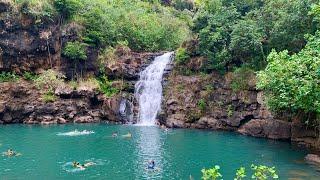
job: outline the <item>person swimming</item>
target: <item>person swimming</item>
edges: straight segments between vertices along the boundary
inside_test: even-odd
[[[11,149],[8,149],[7,151],[3,153],[4,155],[10,157],[22,155],[19,153],[17,153]]]
[[[127,138],[131,138],[132,136],[132,135],[129,131],[127,134],[123,135],[122,136],[122,137]]]
[[[95,165],[95,163],[94,162],[90,162],[83,164],[78,163],[80,162],[74,161],[73,160],[72,165],[74,168],[78,168],[82,170],[83,170],[90,166]]]
[[[73,161],[72,164],[73,167],[76,168],[83,168],[83,167],[79,162]]]
[[[155,168],[155,164],[154,160],[152,160],[148,162],[148,164],[147,169],[152,170],[156,169]]]
[[[8,149],[6,153],[8,156],[15,156],[16,154],[12,149]]]
[[[117,132],[113,132],[112,137],[117,137],[118,135],[118,133]]]

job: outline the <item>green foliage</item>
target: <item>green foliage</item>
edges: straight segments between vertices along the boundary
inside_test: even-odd
[[[64,18],[69,19],[73,17],[83,6],[82,1],[80,0],[54,0],[54,5],[56,9]]]
[[[194,6],[194,4],[192,0],[173,0],[172,3],[172,4],[174,8],[179,10],[183,10],[187,9],[188,10],[192,10]]]
[[[176,11],[168,7],[167,8],[162,6],[158,3],[151,3],[138,0],[112,0],[104,1],[95,0],[91,1],[84,1],[84,7],[77,19],[83,24],[85,25],[84,41],[89,44],[94,45],[99,47],[104,46],[115,46],[120,41],[127,41],[130,49],[138,51],[172,50],[181,44],[188,36],[189,31],[187,26],[184,21],[175,16]]]
[[[198,102],[198,108],[202,111],[200,112],[204,112],[206,109],[206,103],[204,99],[200,99]]]
[[[227,114],[228,118],[232,117],[233,116],[234,110],[232,105],[228,105],[227,108]]]
[[[258,165],[258,166],[252,164],[251,167],[252,172],[253,170],[253,176],[252,174],[251,179],[260,180],[277,179],[279,178],[276,172],[275,167],[270,167],[262,165]],[[202,179],[205,180],[215,180],[222,179],[222,174],[218,171],[220,171],[220,167],[216,165],[216,166],[210,169],[203,169],[201,170],[202,174]],[[235,176],[234,180],[242,180],[246,177],[246,171],[244,167],[240,167],[236,172],[236,178]]]
[[[22,11],[33,14],[37,16],[54,18],[56,15],[60,15],[60,24],[66,20],[76,22],[84,27],[81,32],[79,41],[84,42],[92,46],[100,47],[115,46],[121,41],[127,41],[130,49],[137,51],[149,51],[172,50],[178,47],[183,41],[189,37],[189,31],[188,24],[191,24],[191,14],[183,11],[179,11],[169,6],[167,7],[163,6],[157,1],[125,0],[15,0],[15,3],[20,6]]]
[[[27,71],[23,73],[23,78],[28,81],[35,81],[38,77],[39,76],[34,73],[30,72],[28,72]]]
[[[178,74],[186,76],[190,76],[195,74],[195,72],[194,72],[189,68],[185,66],[182,65],[182,66],[177,67],[176,69]]]
[[[52,90],[49,90],[42,95],[42,100],[46,103],[54,102],[57,98]]]
[[[216,166],[210,169],[203,169],[201,170],[202,174],[202,179],[205,180],[215,180],[222,179],[222,176],[219,171],[220,170],[220,166],[216,165]]]
[[[14,72],[1,72],[0,75],[0,83],[3,82],[13,82],[18,80],[19,79],[19,75],[18,77]]]
[[[315,3],[312,7],[312,9],[309,14],[314,16],[314,20],[318,22],[319,24],[320,22],[320,3],[316,4]]]
[[[210,72],[213,70],[218,70],[222,72],[245,64],[260,70],[266,66],[266,55],[270,53],[272,49],[281,50],[288,49],[289,53],[297,52],[303,48],[306,43],[304,35],[309,33],[311,34],[315,32],[315,24],[312,20],[312,16],[307,15],[311,8],[312,4],[316,0],[281,0],[277,1],[269,0],[264,1],[260,0],[255,1],[249,0],[204,0],[197,2],[198,10],[195,16],[193,31],[199,35],[199,48],[201,55],[205,56],[209,59],[204,71]]]
[[[179,47],[176,51],[175,57],[175,61],[180,65],[185,65],[188,61],[190,58],[190,56],[185,48],[180,47],[180,49]]]
[[[268,56],[268,61],[269,63],[265,70],[258,73],[258,80],[257,87],[265,92],[268,104],[271,109],[275,111],[289,111],[297,113],[313,113],[320,114],[320,85],[319,81],[320,75],[320,32],[317,32],[315,36],[308,36],[308,43],[304,49],[297,54],[289,55],[288,51],[283,51],[278,53],[274,51]]]
[[[58,87],[64,83],[64,79],[65,77],[61,74],[53,70],[49,69],[50,70],[45,71],[41,74],[39,76],[35,81],[37,87],[42,90],[49,91],[53,91]]]
[[[243,67],[238,68],[234,71],[232,75],[231,88],[233,91],[237,92],[239,91],[248,89],[249,87],[248,81],[252,78],[255,78],[255,72],[253,70],[246,66],[241,66]]]
[[[39,19],[46,17],[47,18],[53,18],[55,14],[56,16],[56,11],[52,4],[53,3],[49,0],[15,0],[14,2],[18,7],[19,5],[20,9],[23,13],[31,15]]]
[[[269,167],[262,165],[257,166],[255,165],[251,165],[251,167],[254,173],[252,176],[252,179],[261,180],[273,179],[277,179],[279,178],[276,172],[275,167]]]
[[[239,168],[236,172],[236,178],[235,176],[234,180],[243,180],[246,176],[246,171],[244,167]]]
[[[74,42],[67,42],[67,43],[63,50],[63,55],[72,60],[85,60],[87,59],[86,50],[86,44],[76,41]]]
[[[104,75],[99,78],[98,77],[98,82],[100,91],[106,95],[108,97],[112,97],[120,92],[120,90],[115,87],[113,87],[113,85],[111,81],[109,81],[107,76],[105,75]]]
[[[187,112],[186,117],[186,123],[194,123],[198,121],[202,116],[203,111],[202,113],[196,110],[191,110]]]

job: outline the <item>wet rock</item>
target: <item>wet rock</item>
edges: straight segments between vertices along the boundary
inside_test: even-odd
[[[258,119],[254,119],[245,124],[238,129],[238,132],[242,134],[248,135],[256,137],[264,137],[272,139],[274,139],[289,140],[291,137],[291,123],[282,121],[280,120],[270,120]]]
[[[309,154],[305,157],[305,161],[308,163],[320,166],[320,156],[315,154]]]
[[[57,123],[60,124],[66,124],[68,121],[64,118],[60,117],[58,118],[57,119]]]
[[[94,123],[94,118],[91,116],[79,116],[81,117],[76,117],[74,121],[76,123]]]
[[[71,91],[67,89],[60,89],[56,91],[57,95],[56,101],[52,103],[45,103],[39,97],[41,94],[38,89],[34,87],[35,85],[29,82],[24,81],[20,81],[16,83],[0,83],[0,122],[6,124],[14,123],[37,124],[63,124],[71,122],[80,123],[85,123],[107,121],[122,122],[119,116],[118,117],[120,98],[116,97],[112,98],[107,98],[95,90],[75,91]],[[27,92],[28,95],[17,98],[11,95],[12,93],[16,94],[18,88],[20,92]]]
[[[203,117],[193,125],[191,126],[194,128],[205,129],[222,130],[228,130],[231,128],[228,128],[224,122],[211,117]]]
[[[11,122],[12,121],[12,117],[11,114],[7,113],[5,113],[2,118],[2,121],[6,123]]]

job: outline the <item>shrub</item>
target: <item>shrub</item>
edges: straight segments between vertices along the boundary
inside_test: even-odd
[[[253,78],[255,78],[255,73],[253,70],[246,66],[241,66],[243,67],[238,68],[233,72],[232,77],[231,85],[231,89],[236,92],[238,91],[245,90],[249,88],[249,81]]]
[[[198,108],[202,111],[200,112],[204,112],[206,109],[206,103],[204,99],[200,99],[198,103]]]
[[[254,174],[252,175],[252,179],[261,180],[266,180],[270,178],[271,179],[277,179],[279,178],[277,174],[276,173],[275,167],[269,167],[262,165],[257,166],[255,165],[251,165],[251,169],[253,170]]]
[[[305,48],[297,54],[289,55],[288,51],[283,51],[278,53],[274,51],[268,56],[268,61],[269,63],[265,70],[258,73],[258,78],[257,87],[262,90],[264,90],[264,94],[266,95],[267,103],[271,110],[278,112],[293,112],[294,114],[305,115],[303,121],[307,123],[310,115],[315,114],[320,115],[320,86],[319,82],[320,74],[320,31],[314,36],[308,36],[308,42]]]
[[[12,82],[17,80],[20,78],[13,72],[1,72],[0,75],[0,82]]]
[[[189,54],[188,54],[186,49],[181,47],[176,50],[175,59],[177,63],[181,65],[185,65],[190,58]]]
[[[45,17],[48,18],[53,18],[53,17],[56,13],[55,9],[53,6],[51,1],[49,0],[15,0],[14,3],[18,6],[19,6],[22,12],[26,14],[29,14],[37,18],[38,20]]]
[[[194,4],[192,0],[173,0],[173,7],[178,10],[183,10],[185,9],[192,10],[194,6]]]
[[[236,178],[235,176],[234,180],[243,180],[246,176],[246,172],[244,167],[239,168],[236,172]]]
[[[38,77],[39,76],[34,73],[30,72],[28,72],[27,71],[23,73],[23,78],[28,81],[35,81]]]
[[[199,120],[202,116],[201,112],[200,112],[196,110],[191,110],[187,112],[186,117],[186,121],[184,122],[189,123],[194,123]]]
[[[57,98],[52,90],[50,90],[48,91],[42,95],[42,98],[45,103],[54,102],[56,99]]]
[[[74,42],[67,42],[67,43],[63,50],[63,55],[70,59],[75,61],[80,60],[85,60],[87,59],[86,50],[86,45],[83,43],[76,41]]]
[[[228,105],[227,108],[227,114],[228,118],[231,118],[233,116],[234,112],[233,106],[232,105]]]
[[[262,165],[253,165],[252,163],[251,168],[252,172],[253,170],[253,176],[252,174],[251,179],[260,180],[274,179],[278,179],[279,178],[276,172],[275,167],[270,167]],[[203,169],[201,170],[202,174],[202,179],[205,180],[215,180],[222,179],[222,174],[218,171],[220,170],[220,166],[217,166],[216,164],[216,166],[210,169]],[[234,180],[241,180],[245,178],[246,176],[246,172],[244,167],[242,167],[238,169],[236,173],[236,178],[235,176]]]
[[[210,169],[203,169],[201,170],[202,174],[202,179],[205,180],[215,180],[222,179],[222,176],[220,172],[219,173],[220,168],[221,167],[217,165],[212,168]]]
[[[113,86],[111,81],[109,81],[107,76],[105,75],[104,75],[99,78],[98,77],[98,82],[100,91],[106,95],[107,97],[111,97],[118,93],[119,93],[119,89],[118,89],[114,87]]]
[[[78,0],[54,0],[54,5],[57,10],[64,18],[69,19],[75,15],[82,7],[83,6],[82,1]]]
[[[37,87],[42,90],[49,91],[53,91],[58,87],[64,83],[64,80],[62,79],[66,78],[61,74],[53,70],[49,69],[41,74],[35,81]]]

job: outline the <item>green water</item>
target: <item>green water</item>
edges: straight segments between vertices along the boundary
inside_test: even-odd
[[[288,143],[248,137],[226,132],[218,132],[180,129],[167,132],[155,127],[124,126],[100,124],[90,125],[34,126],[18,125],[0,126],[0,151],[4,151],[11,147],[23,156],[9,158],[4,156],[0,156],[0,179],[109,179],[113,180],[132,179],[179,179],[188,180],[191,174],[197,180],[201,175],[200,170],[204,167],[210,167],[217,163],[221,166],[224,179],[231,179],[237,167],[242,166],[250,167],[251,163],[275,166],[279,171],[280,179],[296,178],[305,179],[319,179],[320,175],[313,167],[304,163],[303,158],[307,152],[295,148]],[[69,163],[76,160],[82,163],[91,161],[97,164],[81,171],[73,169]],[[76,129],[91,131],[95,133],[79,136],[67,136],[59,133],[72,132]],[[125,135],[129,130],[133,136],[130,140],[120,137],[112,139],[111,135],[115,131]],[[158,171],[146,171],[146,162],[151,159],[155,160]]]

